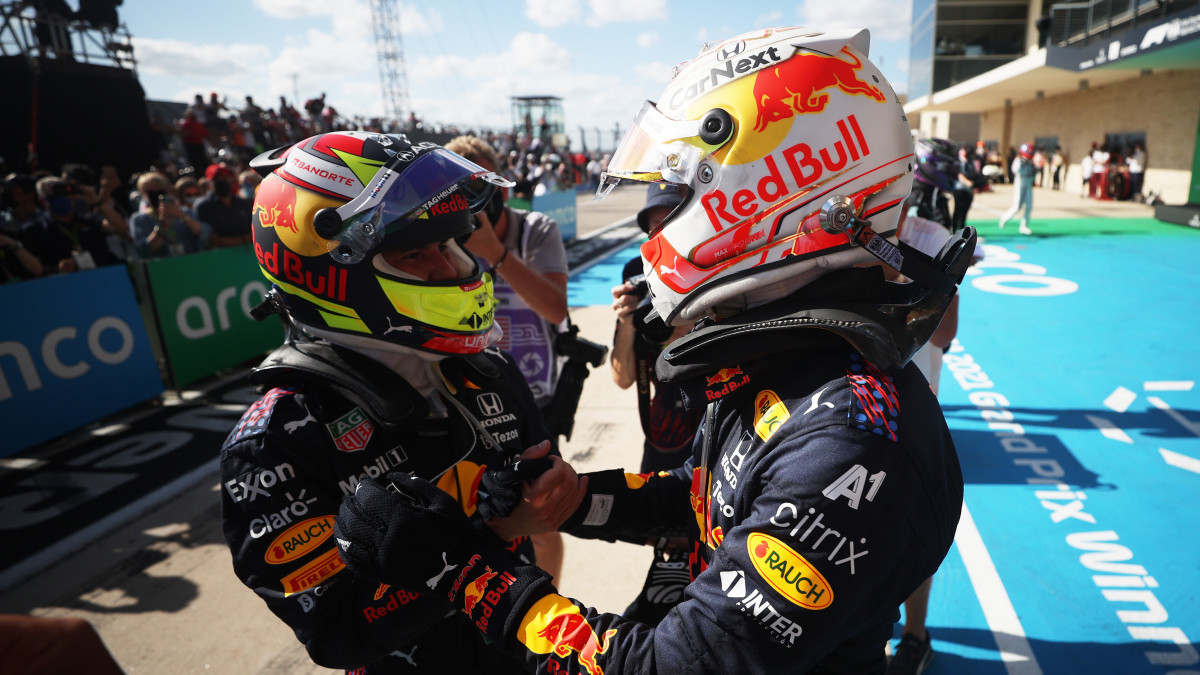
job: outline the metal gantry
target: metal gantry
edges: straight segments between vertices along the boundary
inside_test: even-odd
[[[404,114],[408,109],[408,95],[405,71],[404,56],[398,9],[396,0],[371,0],[372,18],[380,78],[385,121],[401,126],[405,124]]]

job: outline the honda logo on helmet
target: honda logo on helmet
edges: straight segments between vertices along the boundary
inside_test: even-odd
[[[733,46],[723,47],[718,51],[717,59],[723,61],[740,54],[745,51],[746,47],[745,41],[740,41]]]

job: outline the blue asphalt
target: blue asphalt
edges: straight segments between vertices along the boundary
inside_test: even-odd
[[[1118,228],[1047,228],[1048,235],[1021,236],[981,224],[988,256],[962,284],[959,335],[942,372],[940,397],[961,458],[966,484],[964,516],[956,543],[934,581],[927,624],[936,654],[928,675],[985,674],[1200,673],[1200,507],[1200,359],[1195,348],[1200,306],[1196,299],[1200,231],[1141,220],[1125,234]],[[607,305],[624,262],[638,253],[634,244],[571,278],[571,305]]]

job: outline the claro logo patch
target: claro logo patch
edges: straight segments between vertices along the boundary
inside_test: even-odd
[[[272,542],[265,557],[265,561],[270,564],[283,564],[305,556],[311,552],[332,535],[334,519],[332,515],[306,520],[287,529]]]
[[[804,558],[778,539],[763,533],[752,533],[747,539],[747,548],[754,567],[761,577],[787,600],[805,609],[820,610],[829,607],[833,601],[833,592],[824,577]]]

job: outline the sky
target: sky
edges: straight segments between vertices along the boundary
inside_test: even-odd
[[[561,96],[567,130],[575,149],[582,137],[589,149],[612,149],[616,128],[623,132],[646,99],[655,100],[667,85],[673,67],[695,56],[704,42],[723,40],[751,30],[772,26],[801,25],[816,29],[869,28],[872,34],[870,56],[899,93],[906,92],[911,3],[906,0],[802,0],[798,2],[727,2],[708,0],[426,0],[394,2],[403,52],[402,71],[410,108],[424,121],[467,129],[512,129],[512,96]],[[294,105],[325,92],[327,102],[343,115],[381,116],[384,110],[370,0],[211,0],[183,12],[172,2],[126,0],[118,12],[132,35],[139,79],[148,99],[190,102],[197,93],[217,92],[232,107],[242,107],[248,94],[262,107],[277,107],[281,95]]]

